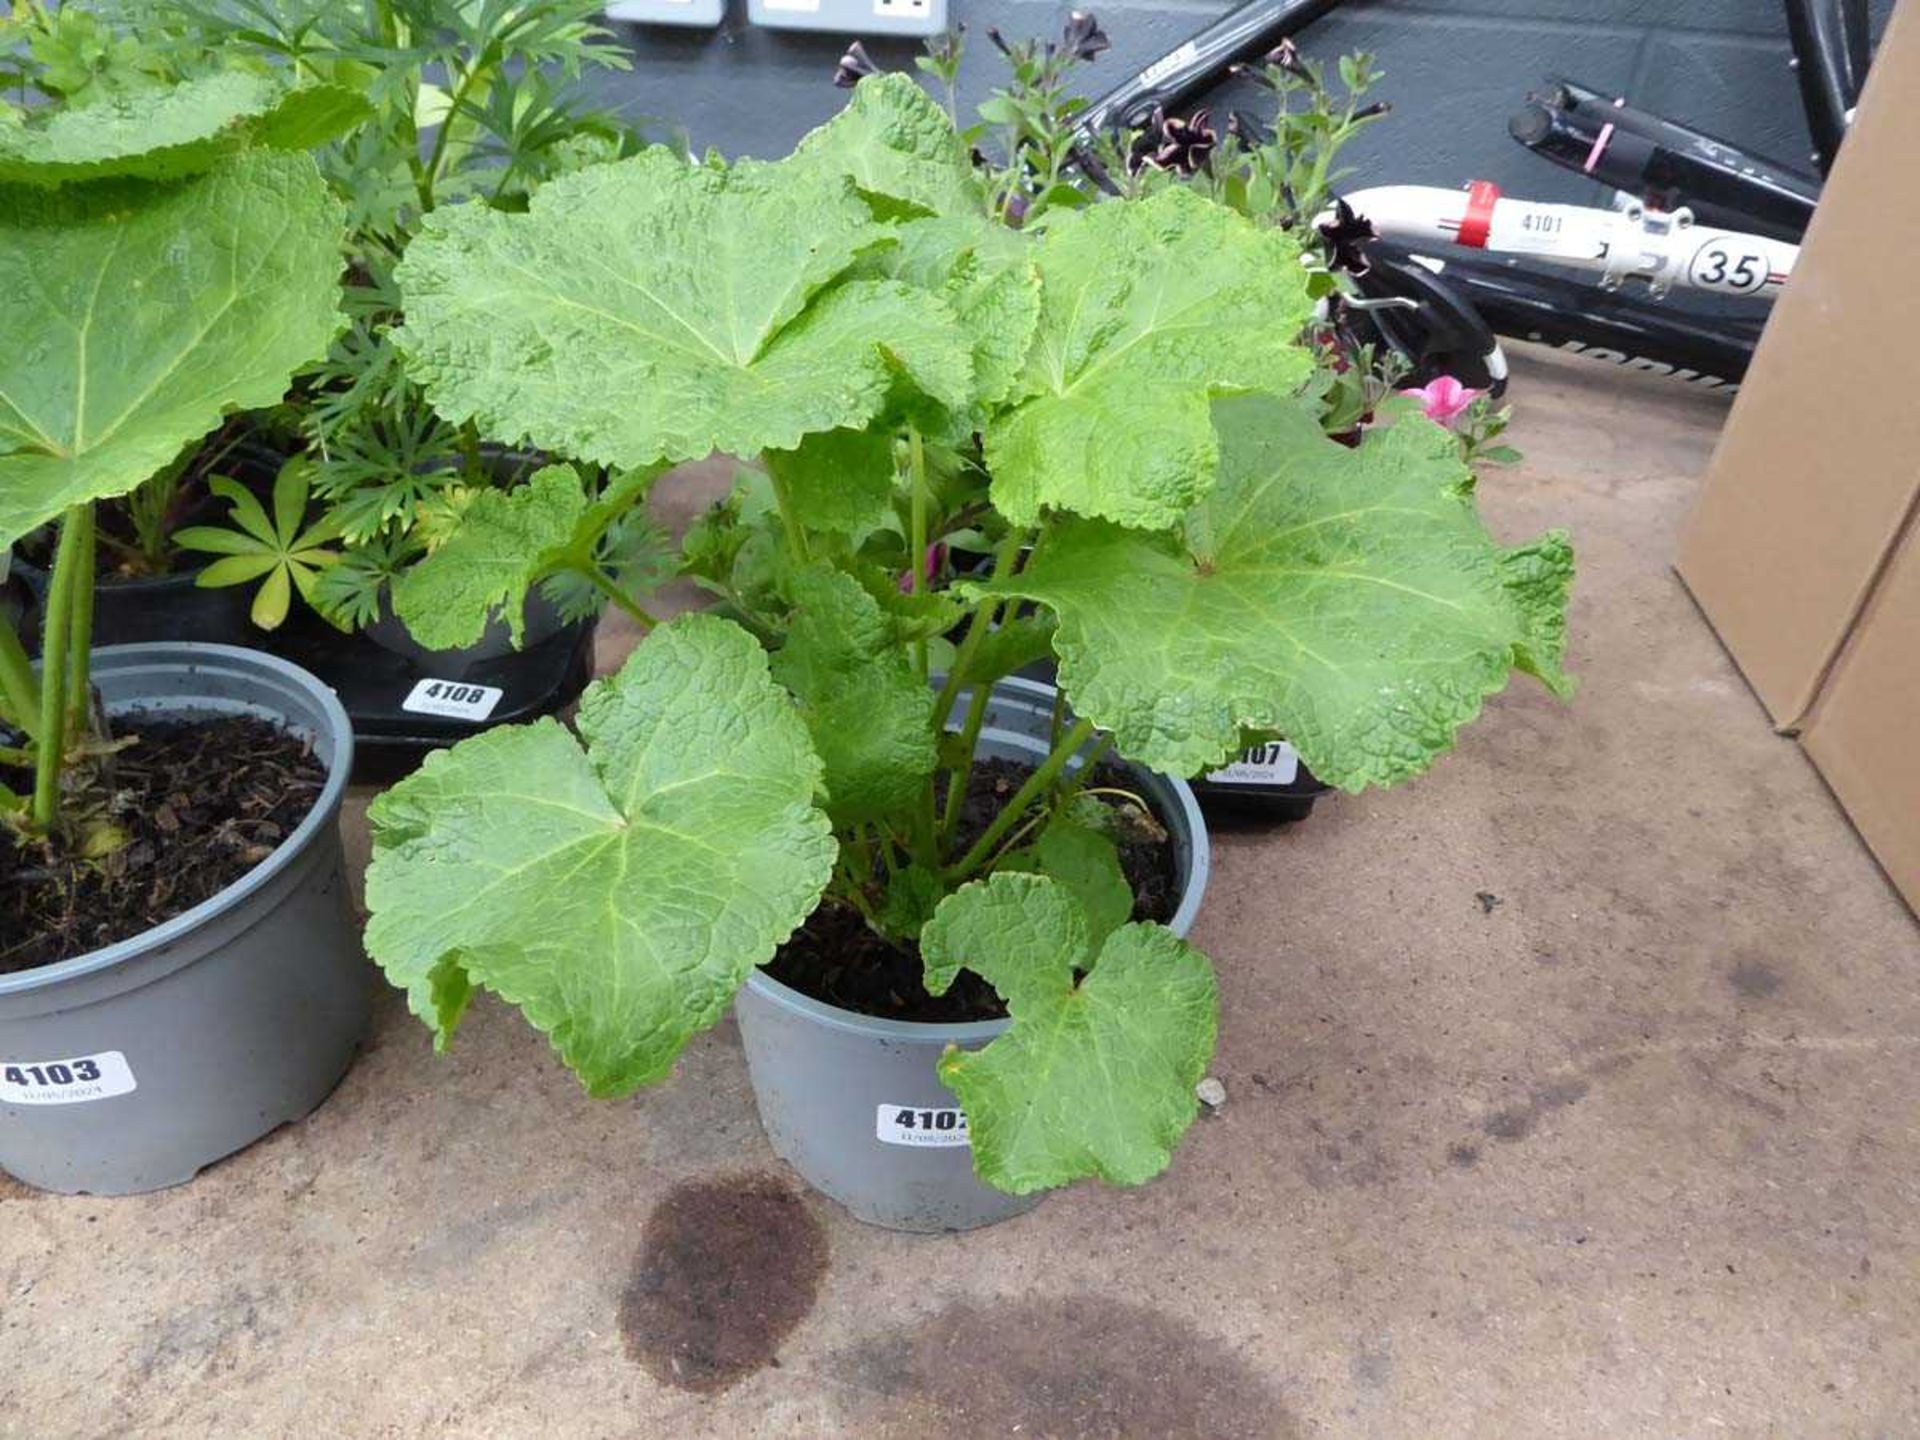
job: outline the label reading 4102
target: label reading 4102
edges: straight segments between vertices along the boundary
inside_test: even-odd
[[[122,1051],[109,1051],[59,1060],[20,1061],[0,1060],[0,1104],[23,1105],[59,1105],[84,1103],[130,1093],[138,1087]]]
[[[504,693],[501,688],[465,682],[430,679],[419,680],[402,703],[402,710],[464,720],[477,721],[488,719]]]
[[[907,1106],[896,1103],[882,1103],[877,1107],[876,1136],[882,1143],[920,1148],[966,1146],[970,1143],[965,1112],[958,1107],[926,1108]]]

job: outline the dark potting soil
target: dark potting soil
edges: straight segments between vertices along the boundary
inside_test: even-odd
[[[851,906],[830,903],[821,906],[781,948],[766,968],[770,976],[810,997],[841,1008],[881,1018],[928,1023],[964,1023],[1005,1017],[1006,1009],[994,990],[973,972],[963,969],[944,997],[929,996],[922,985],[922,961],[917,946],[900,945],[875,932]],[[1120,842],[1120,864],[1136,896],[1132,919],[1164,922],[1173,918],[1181,895],[1173,841],[1165,816],[1157,816],[1159,833]],[[1031,767],[1010,760],[992,759],[977,764],[971,776],[957,833],[962,850],[980,836],[1021,786]],[[1138,793],[1136,777],[1125,767],[1105,760],[1095,767],[1092,785]]]
[[[136,741],[104,762],[101,783],[72,798],[72,806],[122,829],[128,842],[101,860],[55,853],[0,827],[0,975],[57,963],[141,933],[205,901],[264,861],[310,812],[325,783],[326,771],[307,741],[255,716],[231,716],[188,721],[124,722],[115,735]],[[0,768],[0,779],[24,794],[31,789],[31,776]]]

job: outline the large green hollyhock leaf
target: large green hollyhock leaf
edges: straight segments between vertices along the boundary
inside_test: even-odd
[[[938,763],[932,720],[935,696],[910,663],[896,623],[854,577],[838,571],[810,570],[791,576],[786,587],[795,606],[784,643],[772,659],[773,675],[797,697],[824,768],[829,812],[838,825],[909,810]]]
[[[521,1008],[596,1097],[621,1094],[665,1075],[689,1037],[719,1020],[738,987],[812,911],[830,875],[836,851],[827,819],[812,803],[821,768],[791,702],[771,681],[760,645],[745,630],[714,616],[690,615],[665,624],[646,639],[618,674],[591,687],[579,707],[580,745],[556,720],[496,729],[429,757],[421,769],[378,798],[370,809],[374,851],[367,878],[367,948],[444,1045],[471,986],[486,988]]]
[[[510,491],[486,490],[474,496],[455,531],[440,546],[401,575],[392,586],[394,610],[413,638],[428,649],[453,649],[477,643],[497,608],[507,620],[514,645],[520,644],[527,591],[543,571],[545,558],[571,538],[588,506],[579,476],[570,466],[546,466]]]
[[[1298,402],[1249,395],[1219,402],[1215,409],[1222,450],[1219,484],[1174,533],[1148,534],[1088,519],[1065,522],[1039,547],[1029,567],[1000,586],[1055,609],[1061,682],[1077,713],[1112,731],[1122,754],[1158,769],[1186,776],[1217,766],[1239,745],[1243,730],[1285,735],[1317,776],[1348,790],[1392,783],[1424,771],[1518,667],[1565,694],[1571,683],[1559,672],[1572,552],[1558,533],[1514,551],[1493,542],[1474,511],[1469,476],[1450,433],[1418,417],[1370,434],[1356,451],[1327,440],[1310,410]]]
[[[985,434],[994,503],[1014,524],[1031,525],[1049,508],[1150,529],[1172,525],[1212,487],[1218,457],[1208,404],[1219,393],[1242,391],[1288,394],[1309,375],[1313,362],[1297,340],[1312,311],[1296,241],[1182,188],[1169,188],[1144,201],[1101,204],[1053,220],[1034,252],[1043,283],[1041,316],[1020,389],[1025,401],[996,419]]]
[[[882,264],[892,277],[940,295],[954,314],[972,348],[975,407],[998,405],[1012,393],[1025,369],[1041,314],[1041,282],[1030,239],[979,214],[917,218],[898,227],[896,248],[882,255]],[[985,418],[977,409],[969,420]]]
[[[622,162],[592,167],[542,186],[524,215],[465,205],[433,212],[399,268],[408,319],[397,338],[434,405],[451,421],[473,421],[489,436],[618,467],[797,446],[808,433],[866,424],[901,374],[943,405],[963,404],[972,384],[968,344],[940,299],[889,279],[837,279],[862,252],[890,242],[846,177],[803,166],[742,161],[727,169],[693,166],[657,148]]]
[[[83,107],[52,107],[28,114],[23,124],[0,128],[0,181],[45,186],[113,177],[173,178],[200,173],[240,150],[256,143],[291,150],[322,144],[364,121],[372,113],[365,99],[337,85],[290,88],[271,77],[235,71],[187,80],[166,88],[132,91]]]
[[[1194,1091],[1214,1050],[1218,993],[1207,958],[1159,925],[1126,924],[1111,932],[1091,958],[1082,907],[1062,884],[1038,875],[999,873],[961,888],[942,902],[920,937],[929,991],[942,994],[961,966],[983,976],[1006,1003],[1013,1023],[1007,1032],[977,1052],[949,1048],[939,1062],[939,1077],[959,1098],[968,1118],[976,1172],[986,1182],[1011,1193],[1026,1193],[1094,1175],[1116,1184],[1140,1184],[1160,1172],[1198,1109]]]
[[[966,145],[960,140],[947,113],[907,73],[896,72],[862,78],[844,109],[832,120],[803,137],[793,154],[795,163],[849,176],[865,194],[900,203],[915,213],[952,214],[982,211],[985,202]]]
[[[225,413],[275,404],[298,369],[324,356],[337,327],[343,213],[308,156],[253,151],[193,180],[166,186],[142,181],[110,181],[53,191],[0,189],[0,500],[0,546],[76,504],[126,493],[218,425]]]

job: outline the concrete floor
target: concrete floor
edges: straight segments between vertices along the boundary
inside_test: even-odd
[[[1519,468],[1484,483],[1484,508],[1506,536],[1566,523],[1582,554],[1571,651],[1584,688],[1569,709],[1517,686],[1430,777],[1389,794],[1329,800],[1302,826],[1217,834],[1215,880],[1194,937],[1218,961],[1225,1009],[1217,1069],[1231,1097],[1152,1186],[1127,1194],[1084,1185],[997,1229],[941,1239],[874,1232],[798,1186],[762,1141],[731,1024],[693,1044],[672,1083],[625,1103],[590,1103],[518,1018],[483,1004],[445,1059],[389,997],[366,1055],[322,1110],[172,1193],[121,1201],[49,1199],[0,1187],[0,1435],[687,1436],[1891,1435],[1920,1433],[1920,953],[1915,925],[1794,746],[1776,737],[1666,566],[1725,403],[1581,362],[1532,356],[1517,368]]]

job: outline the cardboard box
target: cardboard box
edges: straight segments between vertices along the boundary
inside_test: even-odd
[[[1897,6],[1876,56],[1858,116],[1836,162],[1800,257],[1736,400],[1683,536],[1676,568],[1782,734],[1796,736],[1910,905],[1920,909],[1920,520],[1920,401],[1909,396],[1908,338],[1920,333],[1920,287],[1908,281],[1920,226],[1920,4]]]

